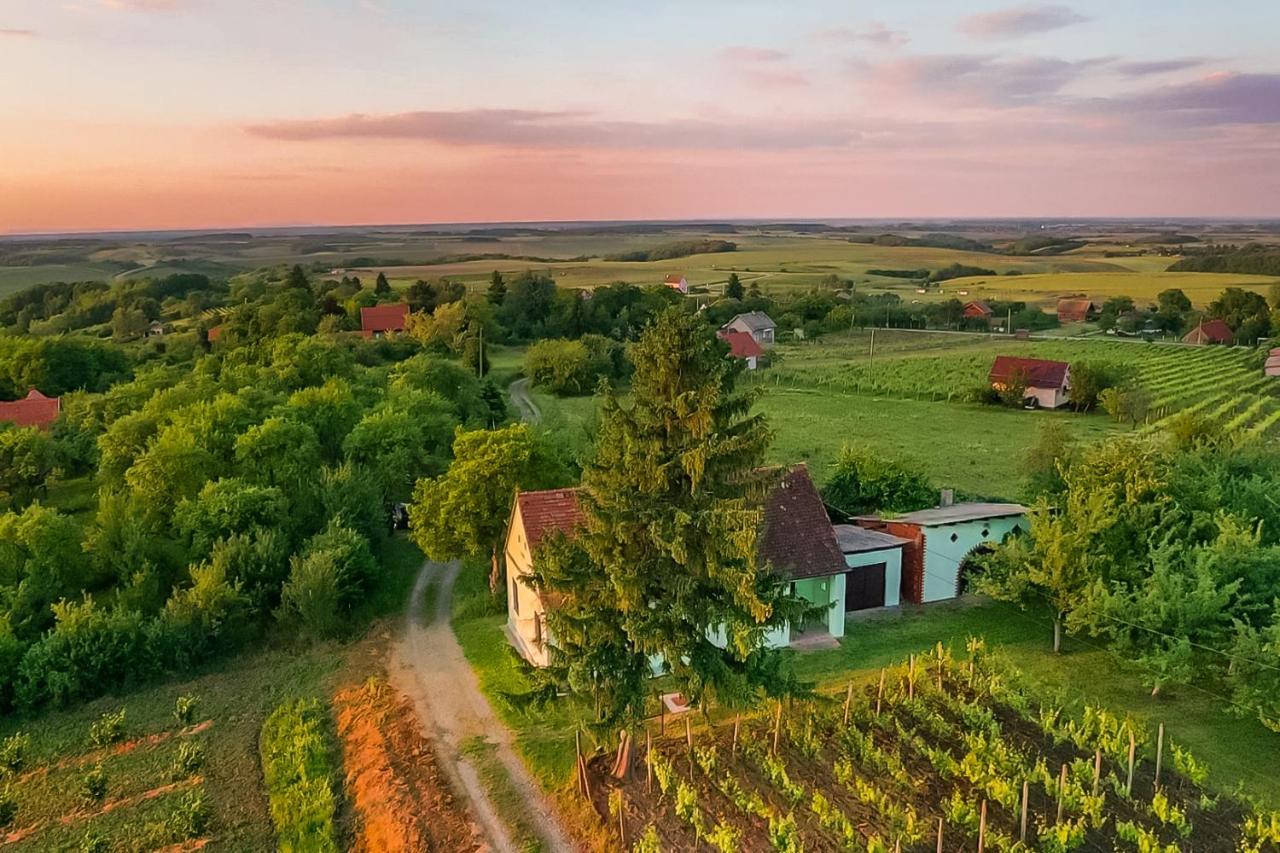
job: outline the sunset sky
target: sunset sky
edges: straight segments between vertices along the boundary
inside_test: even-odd
[[[0,0],[0,232],[516,220],[778,217],[1065,216],[1280,216],[1280,4],[1273,0],[1029,3],[692,0],[514,2],[403,0]]]

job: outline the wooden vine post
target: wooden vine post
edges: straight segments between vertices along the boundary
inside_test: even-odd
[[[731,751],[731,755],[736,756],[736,750],[739,736],[740,720],[740,713],[735,716],[732,740]]]
[[[1126,795],[1132,795],[1132,790],[1135,766],[1136,748],[1136,737],[1131,727],[1129,735],[1128,766],[1128,770],[1126,786]]]
[[[1058,801],[1056,822],[1061,823],[1064,817],[1065,801],[1065,791],[1067,779],[1068,767],[1065,763],[1062,766],[1058,786]]]
[[[1163,722],[1159,724],[1158,733],[1157,750],[1154,781],[1154,786],[1157,791],[1160,786],[1160,780],[1162,764],[1162,757],[1164,740],[1165,726]]]
[[[854,687],[852,681],[848,684],[843,710],[843,725],[848,726],[851,703],[853,696],[853,691]]]
[[[771,749],[771,754],[776,755],[777,753],[781,728],[782,719],[783,703],[779,698],[776,713],[774,730]]]
[[[985,838],[987,823],[987,802],[985,798],[981,803],[980,816],[980,821],[977,847],[978,853],[983,853],[985,845]]]
[[[881,706],[884,690],[886,675],[886,671],[883,667],[880,674],[876,703],[876,716],[878,717],[881,712]]]
[[[655,692],[655,696],[657,694],[660,714],[660,734],[665,735],[665,704],[660,693]]]
[[[619,792],[618,828],[621,845],[624,851],[627,847],[625,825],[625,794],[620,788]]]
[[[1100,747],[1095,750],[1094,772],[1093,774],[1092,795],[1097,796],[1100,784],[1101,766],[1102,755]]]
[[[1025,779],[1022,786],[1021,809],[1020,834],[1020,841],[1025,844],[1027,833],[1029,798],[1029,782]]]
[[[937,689],[941,692],[943,688],[944,650],[942,642],[938,641],[936,649],[937,653]]]
[[[576,772],[580,794],[585,798],[590,800],[590,786],[586,763],[582,753],[581,744],[581,732],[579,729],[575,734]]]
[[[908,699],[913,701],[914,697],[915,665],[915,654],[909,656],[909,665],[907,683],[908,681]]]
[[[652,752],[653,744],[651,731],[646,728],[646,755],[645,759],[646,767],[646,792],[652,793],[653,768],[652,761]]]
[[[945,819],[941,817],[938,820],[937,838],[936,847],[936,853],[943,853],[944,834],[944,827]]]

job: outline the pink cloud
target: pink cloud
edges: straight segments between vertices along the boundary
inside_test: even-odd
[[[34,37],[38,35],[35,30],[16,28],[0,28],[0,37],[15,37],[19,38]]]
[[[170,11],[178,9],[182,4],[182,0],[98,0],[101,6],[117,11],[139,11],[143,12]]]
[[[975,14],[964,19],[959,26],[961,30],[972,37],[983,39],[995,39],[1012,38],[1059,29],[1091,20],[1067,6],[1056,4],[1028,4],[994,12]]]
[[[788,58],[788,54],[777,49],[749,46],[729,46],[720,51],[721,57],[727,61],[735,63],[776,63],[784,61]]]
[[[905,31],[892,29],[877,20],[859,28],[847,27],[835,27],[814,32],[810,35],[815,41],[845,43],[863,43],[882,48],[899,48],[911,41]]]

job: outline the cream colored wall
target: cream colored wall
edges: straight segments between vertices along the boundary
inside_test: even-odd
[[[543,633],[545,637],[545,623],[544,608],[539,596],[521,579],[529,577],[532,570],[532,557],[520,512],[517,504],[513,514],[504,548],[508,590],[508,632],[518,651],[535,666],[547,666],[549,660],[545,642],[539,642],[539,620],[543,622]]]

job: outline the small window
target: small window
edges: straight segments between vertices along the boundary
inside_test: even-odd
[[[515,615],[519,617],[519,604],[518,585],[514,576],[512,576],[510,581],[511,587],[511,595],[512,609]]]
[[[952,533],[950,537],[950,541],[954,543],[958,541],[958,534],[956,533]]]
[[[987,538],[989,535],[989,529],[985,528],[981,531],[981,534],[983,538]]]

